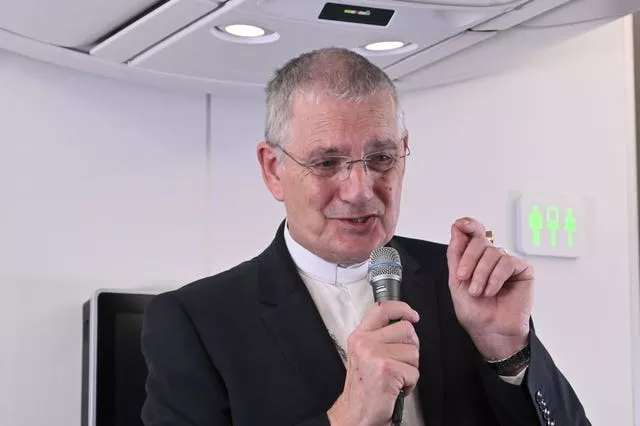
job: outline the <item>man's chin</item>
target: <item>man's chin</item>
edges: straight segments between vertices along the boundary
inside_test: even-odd
[[[361,256],[357,256],[353,255],[355,256],[342,256],[333,262],[340,266],[345,267],[356,265],[360,265],[368,261],[369,257],[368,255],[363,257]]]
[[[336,260],[332,263],[347,264],[357,264],[368,260],[371,252],[385,243],[384,239],[385,237],[384,232],[379,226],[366,233],[341,232],[337,230],[331,234],[330,245],[331,254]]]
[[[335,263],[342,265],[350,265],[359,264],[363,262],[368,261],[370,254],[376,247],[372,246],[369,247],[370,241],[369,241],[366,248],[362,245],[355,247],[341,247],[335,250],[334,253],[337,259]]]

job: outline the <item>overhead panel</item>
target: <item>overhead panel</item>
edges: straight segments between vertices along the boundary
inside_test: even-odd
[[[315,0],[289,0],[237,1],[231,0],[217,10],[134,58],[129,62],[130,66],[161,72],[222,81],[264,84],[275,69],[291,58],[313,49],[331,46],[350,48],[368,56],[371,61],[384,68],[392,65],[417,52],[460,34],[469,28],[496,17],[512,6],[480,8],[464,8],[396,1],[375,1],[337,2],[345,16],[334,20],[327,13],[327,2]],[[264,36],[253,39],[233,37],[222,30],[231,24],[249,24],[265,30]],[[405,44],[402,48],[391,51],[370,51],[363,49],[367,44],[394,40]]]
[[[401,90],[418,90],[440,85],[444,85],[482,76],[505,69],[527,58],[531,53],[548,47],[599,26],[602,22],[590,21],[585,23],[568,26],[562,26],[541,30],[522,26],[498,32],[492,37],[468,49],[410,73],[397,79],[396,83]]]
[[[526,22],[527,27],[547,28],[565,25],[570,25],[592,21],[600,21],[604,19],[613,20],[635,11],[640,5],[638,0],[574,0],[569,4],[550,13],[544,14],[532,21]]]
[[[89,45],[96,42],[129,21],[165,2],[157,0],[18,0],[0,0],[0,28],[37,40],[51,44],[68,47],[80,47]]]
[[[469,48],[461,49],[453,54],[411,70],[411,66],[402,69],[403,62],[396,64],[389,70],[400,87],[407,90],[423,89],[435,85],[441,85],[476,77],[498,71],[523,60],[533,52],[553,45],[635,11],[638,6],[638,0],[576,0],[570,1],[536,0],[484,24],[473,28],[470,32],[480,34],[491,33],[493,36]],[[417,63],[420,55],[415,53],[410,59]],[[430,49],[437,52],[439,45]],[[433,53],[427,50],[426,54]]]
[[[191,23],[219,7],[221,3],[209,0],[171,0],[121,30],[91,49],[90,54],[101,58],[118,62],[124,62],[147,49]]]
[[[0,0],[0,48],[45,61],[107,76],[152,84],[224,93],[256,93],[260,91],[276,69],[295,56],[322,47],[337,46],[352,49],[366,56],[389,74],[402,90],[422,89],[464,80],[500,70],[540,49],[557,43],[638,10],[639,0],[286,0],[53,0]],[[237,24],[259,26],[250,30],[254,37],[234,32]]]
[[[451,7],[481,7],[485,8],[495,6],[502,6],[520,3],[515,0],[391,0],[396,3],[411,3],[429,5],[439,4]]]
[[[571,2],[573,0],[538,0],[525,4],[521,7],[510,12],[500,16],[474,28],[475,31],[489,31],[504,30],[513,27],[556,8]]]
[[[385,72],[393,79],[400,78],[414,71],[441,60],[456,53],[488,39],[494,36],[497,32],[470,32],[468,31],[461,34],[436,45],[418,54],[414,54],[403,60],[385,68]]]

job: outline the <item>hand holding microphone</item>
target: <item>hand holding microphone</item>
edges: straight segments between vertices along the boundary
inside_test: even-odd
[[[394,413],[401,415],[396,408],[397,398],[401,393],[408,394],[415,388],[419,377],[419,343],[417,335],[412,324],[419,320],[419,315],[405,303],[391,299],[399,297],[399,288],[401,273],[394,269],[393,263],[376,257],[382,252],[373,251],[371,259],[369,279],[373,287],[376,303],[365,316],[359,325],[349,337],[347,345],[347,371],[345,385],[341,395],[327,414],[332,425],[388,425]],[[384,246],[384,250],[394,250]]]

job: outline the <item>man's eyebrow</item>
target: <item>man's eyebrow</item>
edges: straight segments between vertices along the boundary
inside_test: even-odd
[[[312,159],[322,156],[329,156],[344,155],[344,152],[337,147],[333,146],[318,146],[310,151],[307,158]]]
[[[325,156],[348,156],[344,148],[328,145],[318,145],[311,150],[307,155],[307,158],[312,161],[317,158]],[[365,143],[366,151],[376,151],[380,150],[393,149],[397,147],[397,141],[392,139],[373,139]]]
[[[373,150],[382,150],[386,149],[395,148],[397,147],[397,141],[392,139],[375,139],[366,143],[366,147]]]

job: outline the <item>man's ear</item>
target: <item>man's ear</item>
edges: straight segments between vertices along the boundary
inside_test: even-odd
[[[408,152],[409,150],[409,134],[407,130],[405,130],[403,134],[402,139],[405,151]],[[406,168],[406,157],[405,159],[405,163],[404,161],[405,167],[403,167],[403,175],[404,175]]]
[[[264,141],[257,146],[257,156],[261,169],[263,179],[265,184],[276,200],[283,201],[283,187],[280,175],[281,168],[278,159],[277,153],[274,147]]]

